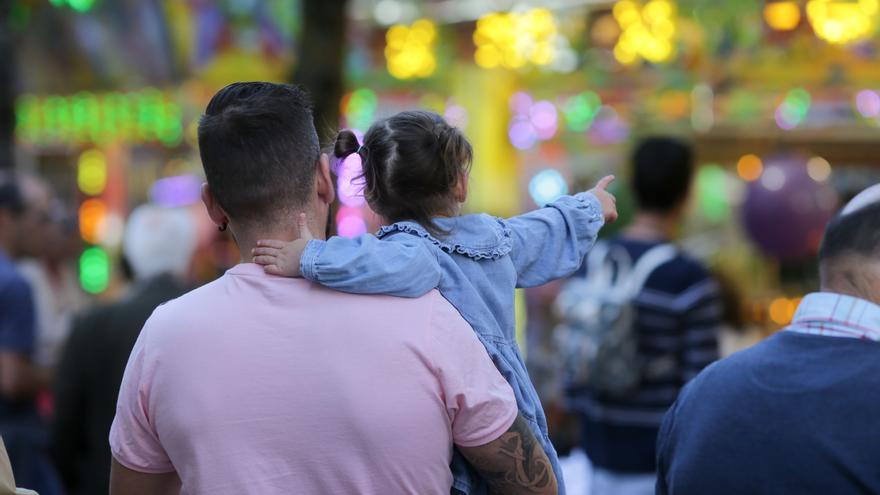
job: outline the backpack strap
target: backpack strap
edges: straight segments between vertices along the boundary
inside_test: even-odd
[[[638,260],[632,270],[627,289],[629,296],[633,298],[643,289],[646,282],[656,269],[675,258],[677,256],[678,250],[673,244],[666,243],[654,247],[645,252]]]

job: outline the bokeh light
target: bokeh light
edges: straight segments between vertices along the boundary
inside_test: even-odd
[[[368,88],[359,88],[343,96],[340,107],[341,112],[345,119],[346,126],[352,128],[367,129],[373,122],[378,103],[378,99],[376,93],[372,90]]]
[[[785,172],[782,168],[775,166],[771,166],[765,170],[761,177],[761,185],[766,189],[770,191],[779,191],[785,186],[786,180],[786,176]]]
[[[415,78],[426,78],[433,74],[437,65],[434,47],[437,37],[436,26],[429,19],[419,19],[410,26],[400,24],[392,26],[386,33],[386,41],[385,56],[389,73],[395,78],[405,80]]]
[[[711,164],[702,167],[698,173],[696,180],[697,194],[701,211],[703,215],[708,221],[717,223],[726,220],[730,214],[730,201],[728,196],[727,175],[723,168],[719,165],[715,164]]]
[[[877,117],[880,113],[880,94],[872,90],[863,90],[858,92],[855,99],[856,108],[863,117],[870,118]]]
[[[367,232],[367,226],[361,209],[343,206],[339,210],[336,215],[337,231],[338,235],[349,238],[354,238]]]
[[[558,33],[556,21],[552,13],[544,8],[536,8],[524,12],[490,13],[478,19],[473,38],[476,48],[474,59],[478,66],[489,69],[496,68],[518,69],[530,64],[541,66],[552,64],[557,55],[556,45]]]
[[[79,261],[79,271],[81,287],[87,292],[93,294],[97,294],[106,290],[109,284],[110,276],[110,262],[109,257],[106,251],[99,247],[89,247],[81,255]]]
[[[807,17],[814,31],[818,37],[832,44],[848,44],[865,39],[872,35],[876,27],[879,5],[877,0],[809,0],[806,5]]]
[[[356,152],[345,158],[339,165],[337,172],[337,188],[339,200],[343,205],[356,208],[363,206],[366,202],[363,192],[365,183],[362,174],[363,170],[361,157]]]
[[[587,133],[594,144],[601,145],[605,145],[616,144],[626,140],[630,132],[629,124],[621,118],[617,111],[612,107],[604,105],[598,111],[592,126]]]
[[[528,189],[531,197],[537,206],[542,207],[564,195],[568,194],[568,186],[564,178],[560,172],[554,169],[546,169],[534,175],[530,181]]]
[[[830,177],[832,172],[832,168],[828,160],[818,156],[814,156],[808,160],[806,165],[808,174],[810,178],[817,182],[826,182]]]
[[[535,103],[529,110],[529,118],[532,125],[538,138],[542,140],[548,140],[554,137],[557,131],[558,125],[558,116],[556,107],[549,101],[543,100]]]
[[[83,240],[90,244],[97,244],[100,242],[101,228],[107,213],[107,207],[104,201],[99,199],[88,199],[81,204],[79,210],[79,221],[80,233]]]
[[[765,21],[772,29],[780,31],[790,31],[796,28],[800,24],[801,18],[801,13],[799,3],[792,1],[776,1],[765,4],[763,13]]]
[[[654,63],[669,61],[675,55],[676,15],[675,5],[669,0],[651,0],[644,4],[631,0],[620,0],[615,4],[612,12],[621,29],[621,33],[613,52],[617,61],[624,65],[632,65],[642,60]]]
[[[83,152],[79,157],[77,169],[77,182],[80,190],[86,195],[95,196],[101,194],[105,189],[107,182],[107,169],[106,158],[103,152],[96,149],[92,149]]]
[[[181,175],[158,179],[151,187],[149,193],[150,200],[157,205],[169,207],[177,207],[188,206],[200,202],[202,180],[198,177],[194,175]]]
[[[528,150],[535,146],[539,138],[537,132],[528,117],[522,115],[518,115],[513,117],[512,121],[509,127],[508,134],[511,144],[516,148],[520,150]]]
[[[811,107],[812,99],[808,91],[802,88],[796,88],[788,92],[783,101],[777,108],[775,112],[775,119],[778,126],[784,130],[792,130],[801,124],[805,121]]]
[[[769,317],[774,323],[781,326],[789,324],[792,320],[796,311],[798,302],[798,299],[776,298],[770,304],[768,310]]]
[[[591,126],[602,105],[600,97],[594,92],[587,91],[568,98],[563,108],[563,113],[568,129],[572,131],[579,132],[587,131]]]
[[[736,168],[738,176],[746,181],[750,182],[758,180],[761,176],[763,172],[763,163],[760,157],[753,154],[748,154],[743,156],[738,160]]]

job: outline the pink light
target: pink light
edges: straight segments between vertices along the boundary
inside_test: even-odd
[[[589,137],[593,143],[602,145],[609,144],[615,144],[623,141],[629,136],[630,128],[626,121],[624,121],[612,107],[606,106],[602,106],[598,112],[593,125],[588,132]]]
[[[340,202],[344,205],[351,207],[359,207],[365,205],[365,199],[363,195],[364,182],[361,176],[362,172],[362,166],[361,157],[357,154],[352,154],[342,161],[337,170],[337,188]]]
[[[794,129],[797,125],[796,117],[793,119],[791,115],[787,105],[784,104],[779,106],[776,110],[775,115],[775,119],[776,123],[780,129],[788,131]]]
[[[856,108],[863,117],[871,118],[880,115],[880,96],[877,92],[870,90],[861,90],[856,96]]]
[[[466,128],[468,121],[468,115],[466,109],[459,105],[452,104],[448,105],[444,114],[444,118],[453,126],[460,129]]]
[[[509,128],[509,138],[512,145],[516,148],[522,150],[527,150],[533,147],[536,143],[538,139],[538,135],[537,131],[529,119],[521,116],[515,117]]]
[[[358,215],[348,215],[341,219],[337,224],[337,234],[343,237],[353,238],[366,233],[367,227],[364,218]]]
[[[517,92],[512,95],[510,99],[510,107],[513,112],[519,114],[528,114],[533,102],[531,96],[524,92]]]
[[[556,107],[549,101],[543,100],[535,103],[530,109],[529,114],[531,123],[535,130],[538,137],[542,140],[546,140],[550,139],[556,134],[558,123],[558,115]]]

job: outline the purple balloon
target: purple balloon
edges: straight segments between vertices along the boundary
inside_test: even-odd
[[[838,197],[833,187],[827,183],[816,182],[807,173],[806,160],[796,156],[782,156],[768,159],[760,179],[748,184],[742,212],[744,227],[751,238],[763,252],[782,261],[792,262],[803,261],[816,255],[827,223],[832,217],[838,205]]]

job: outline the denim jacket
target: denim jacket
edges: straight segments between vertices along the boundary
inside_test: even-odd
[[[548,437],[546,420],[538,395],[529,377],[515,340],[514,288],[538,286],[574,273],[595,241],[604,219],[598,199],[587,192],[573,196],[565,196],[545,207],[516,217],[501,219],[484,214],[435,219],[437,225],[449,234],[437,238],[417,223],[405,221],[382,227],[376,236],[364,235],[354,239],[334,237],[326,241],[313,240],[308,243],[301,259],[301,272],[305,278],[341,291],[365,294],[386,294],[418,298],[436,287],[473,328],[498,369],[513,389],[519,410],[546,452],[556,474],[560,495],[565,491],[557,454]],[[454,479],[453,488],[466,494],[487,493],[486,485],[456,450],[452,464]]]

